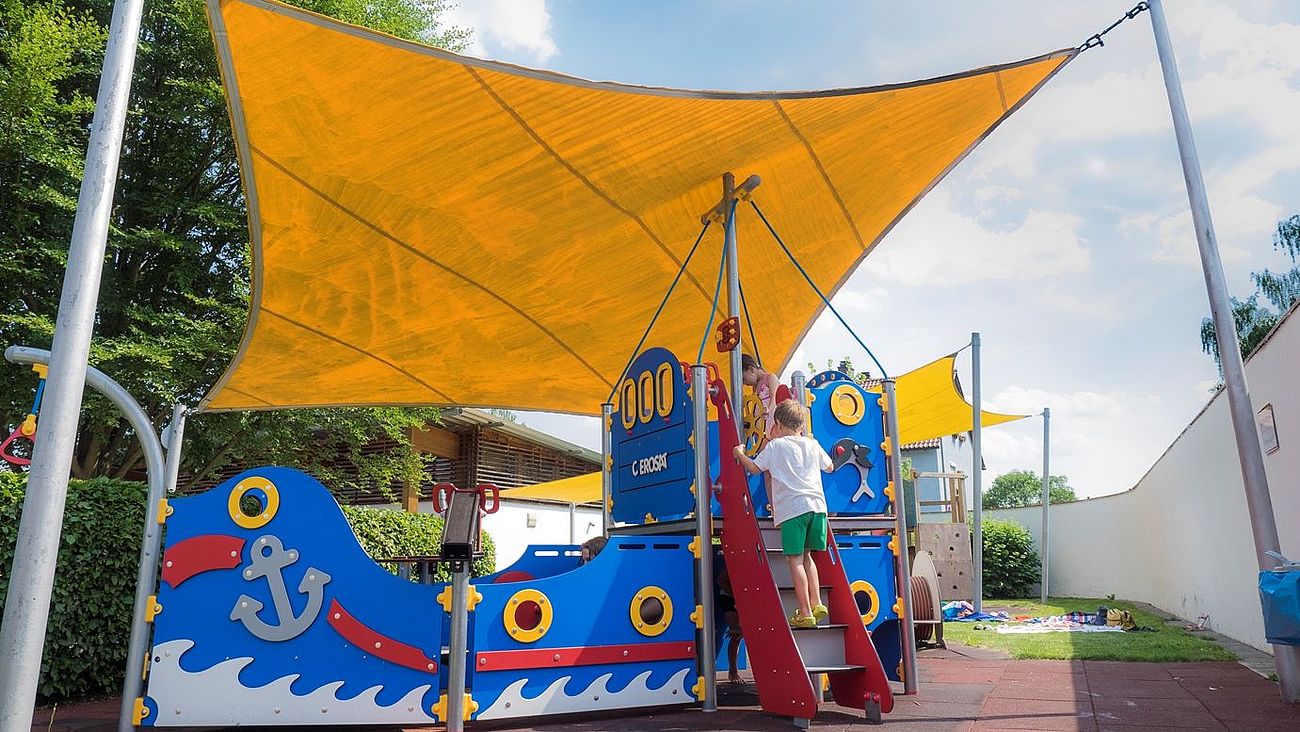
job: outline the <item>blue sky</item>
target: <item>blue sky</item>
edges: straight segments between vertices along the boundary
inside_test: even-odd
[[[1104,46],[1081,55],[947,177],[883,242],[836,297],[835,303],[893,373],[902,372],[963,346],[973,330],[983,333],[984,398],[988,408],[1024,413],[1053,410],[1053,473],[1065,473],[1081,495],[1100,495],[1130,489],[1205,403],[1217,375],[1212,360],[1200,351],[1198,329],[1208,307],[1148,15],[1113,30]],[[1118,17],[1133,3],[951,2],[604,2],[597,0],[462,0],[453,18],[476,31],[472,54],[597,79],[694,88],[801,89],[908,81],[1009,61],[1077,44]],[[1291,265],[1269,242],[1276,220],[1300,212],[1300,3],[1166,1],[1230,288],[1240,297],[1251,293],[1250,271]],[[1041,422],[1036,419],[985,430],[985,460],[991,474],[1041,466]],[[866,360],[829,315],[813,326],[790,369],[847,355],[864,364]],[[596,420],[522,413],[524,423],[596,449],[600,443]],[[969,382],[968,362],[961,360],[962,380]]]

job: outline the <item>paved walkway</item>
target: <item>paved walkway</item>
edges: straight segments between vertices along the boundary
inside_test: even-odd
[[[1118,730],[1152,732],[1169,729],[1244,730],[1251,732],[1300,731],[1300,706],[1282,705],[1277,686],[1236,662],[1210,662],[1162,664],[1078,661],[1010,661],[973,648],[961,652],[927,651],[920,658],[921,693],[914,697],[897,697],[894,713],[886,716],[886,730]],[[616,715],[584,716],[527,728],[515,725],[472,725],[477,729],[559,732],[570,730],[601,732],[789,731],[793,728],[788,720],[765,715],[759,710],[753,685],[720,686],[724,709],[708,715],[693,709],[629,717]],[[53,732],[97,732],[115,729],[116,700],[59,707],[51,724],[50,710],[38,710],[33,730]],[[867,729],[853,711],[827,704],[814,722],[814,729],[829,732]]]

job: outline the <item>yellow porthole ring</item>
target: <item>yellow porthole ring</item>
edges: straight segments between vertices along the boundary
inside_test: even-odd
[[[878,593],[872,584],[864,580],[856,580],[850,584],[851,593],[856,597],[857,592],[865,592],[869,597],[871,602],[870,608],[866,613],[861,615],[862,621],[864,625],[869,625],[878,615],[880,608],[880,602]]]
[[[233,521],[243,529],[257,529],[269,523],[277,513],[279,505],[278,489],[270,480],[260,476],[251,476],[239,482],[231,492],[228,501],[228,512]],[[241,507],[242,500],[246,495],[255,490],[262,494],[262,513],[251,516],[244,513]]]
[[[848,384],[842,384],[833,390],[831,397],[831,411],[836,420],[847,426],[855,425],[861,421],[865,413],[865,404],[861,393],[855,386]]]
[[[672,620],[673,608],[671,599],[666,591],[656,586],[646,586],[637,592],[630,603],[629,614],[633,627],[641,634],[648,637],[658,636],[667,630]]]
[[[515,593],[506,604],[503,613],[503,625],[511,638],[524,643],[532,643],[543,637],[551,627],[553,615],[553,607],[544,593],[534,589],[524,589]],[[525,622],[521,622],[519,615],[521,608],[525,608],[528,602],[537,608],[537,615],[535,624],[528,627],[523,627],[534,619],[525,616]]]

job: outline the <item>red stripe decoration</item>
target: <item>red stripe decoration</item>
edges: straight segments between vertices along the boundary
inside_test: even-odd
[[[420,649],[382,635],[362,623],[345,610],[337,600],[331,600],[327,621],[337,633],[361,650],[382,659],[401,666],[428,673],[437,673],[437,663],[431,659]]]
[[[611,664],[693,659],[695,655],[693,642],[663,642],[639,644],[517,650],[483,652],[476,654],[475,670],[480,672],[489,671],[522,670]]]
[[[193,576],[210,570],[234,568],[240,564],[245,540],[236,536],[214,534],[191,537],[179,542],[167,549],[164,554],[161,575],[162,580],[175,588]]]

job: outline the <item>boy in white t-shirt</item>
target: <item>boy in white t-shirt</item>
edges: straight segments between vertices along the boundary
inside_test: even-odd
[[[754,460],[746,456],[742,446],[736,446],[735,456],[748,472],[754,474],[766,471],[770,474],[770,496],[774,521],[781,532],[782,550],[789,565],[799,607],[789,621],[793,627],[814,627],[829,614],[821,599],[819,576],[810,552],[827,550],[827,506],[819,473],[832,471],[832,460],[816,441],[801,434],[806,418],[806,410],[798,401],[786,400],[774,409],[775,434]]]

